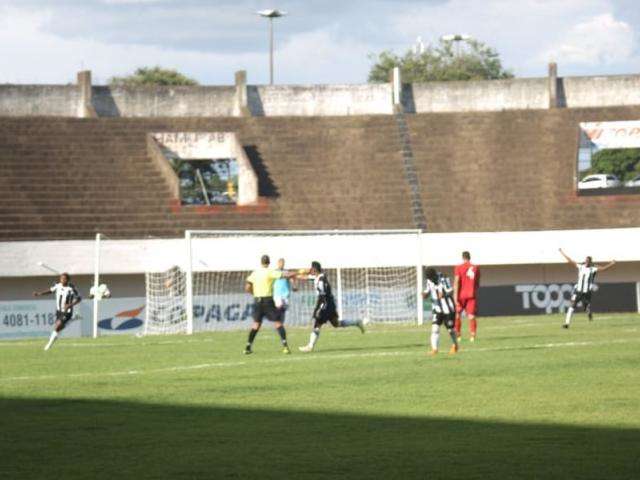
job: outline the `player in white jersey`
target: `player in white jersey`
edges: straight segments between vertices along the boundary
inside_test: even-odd
[[[50,288],[41,292],[34,292],[33,295],[37,297],[50,294],[55,294],[56,300],[56,321],[49,340],[44,349],[49,350],[57,338],[59,334],[65,327],[68,322],[72,319],[74,306],[81,302],[81,298],[75,286],[70,283],[70,277],[68,273],[62,273],[59,278],[59,282],[55,284]]]
[[[591,307],[591,301],[595,278],[598,272],[605,271],[617,263],[613,260],[605,265],[599,266],[594,264],[591,256],[587,256],[584,263],[578,263],[570,257],[560,248],[558,252],[565,258],[567,262],[575,266],[578,270],[578,280],[574,288],[571,299],[571,305],[567,311],[563,328],[568,329],[571,322],[572,316],[579,303],[581,304],[588,315],[590,322],[593,318]]]
[[[303,280],[313,280],[315,289],[317,294],[317,299],[313,314],[313,327],[308,344],[299,348],[300,352],[308,353],[312,352],[316,344],[320,334],[321,327],[326,323],[330,323],[334,328],[355,327],[359,328],[362,334],[365,332],[362,320],[340,320],[335,301],[330,284],[319,262],[313,261],[311,265],[311,269],[307,272],[301,271],[297,278]]]
[[[440,327],[444,324],[448,331],[452,341],[452,345],[449,352],[451,354],[457,353],[459,349],[456,333],[454,327],[456,310],[453,298],[453,291],[449,278],[432,268],[428,267],[425,274],[426,278],[425,289],[423,293],[423,297],[431,296],[433,317],[432,318],[431,339],[430,337],[431,349],[428,355],[435,356],[438,352]]]

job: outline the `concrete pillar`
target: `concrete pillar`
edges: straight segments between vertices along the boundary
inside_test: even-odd
[[[92,104],[92,88],[91,71],[85,70],[77,73],[77,83],[79,91],[78,118],[91,118],[97,116],[94,108]]]
[[[252,116],[248,105],[247,84],[247,75],[245,70],[241,70],[236,72],[235,73],[235,97],[234,114],[235,116],[248,117]]]
[[[394,67],[390,73],[389,77],[389,81],[391,85],[392,95],[392,112],[403,112],[401,95],[402,93],[402,82],[401,75],[399,67]]]
[[[549,103],[549,109],[559,108],[558,88],[557,65],[554,61],[548,64],[548,81]]]

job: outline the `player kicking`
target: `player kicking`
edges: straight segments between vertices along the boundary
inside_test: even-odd
[[[578,270],[578,280],[574,288],[571,298],[571,304],[567,311],[563,328],[568,329],[570,325],[572,317],[577,305],[581,303],[588,316],[590,322],[593,318],[591,307],[592,292],[593,290],[595,277],[597,273],[608,269],[615,265],[615,259],[603,266],[598,266],[592,262],[592,256],[587,256],[584,263],[578,263],[571,258],[560,248],[558,252],[565,258],[567,262],[575,266]]]
[[[459,349],[456,333],[454,329],[455,315],[456,310],[452,295],[453,291],[448,277],[430,267],[426,269],[426,284],[423,296],[431,295],[433,317],[430,341],[431,345],[431,350],[428,355],[435,356],[438,352],[440,327],[444,324],[452,340],[452,345],[448,354],[456,354]]]
[[[454,296],[456,307],[456,315],[454,328],[456,332],[458,341],[461,341],[461,320],[462,312],[465,312],[469,321],[470,341],[474,343],[477,333],[477,296],[480,280],[480,271],[478,266],[471,263],[471,255],[467,250],[462,253],[463,263],[459,265],[455,268],[454,279]]]
[[[56,299],[56,319],[53,330],[48,342],[44,348],[45,351],[49,350],[58,337],[60,332],[65,328],[67,323],[73,318],[73,307],[82,301],[80,296],[74,285],[70,283],[70,277],[68,273],[62,273],[59,278],[59,282],[53,285],[50,289],[39,292],[32,292],[36,297],[55,293]]]
[[[319,337],[321,327],[328,322],[335,328],[358,327],[363,334],[365,331],[363,322],[359,320],[339,320],[339,318],[334,298],[330,284],[319,262],[313,261],[308,274],[301,274],[296,278],[303,279],[313,280],[315,289],[317,294],[317,299],[312,318],[314,322],[313,327],[308,344],[298,348],[302,352],[309,353],[313,351]]]
[[[285,328],[274,303],[273,292],[273,285],[275,281],[281,278],[289,278],[295,275],[292,273],[269,268],[270,263],[270,259],[268,255],[261,256],[261,267],[250,274],[246,281],[245,290],[254,296],[253,324],[249,334],[244,354],[249,354],[253,353],[252,346],[256,336],[261,328],[263,319],[266,318],[270,321],[274,322],[275,329],[280,337],[283,349],[283,353],[287,354],[291,353],[287,343],[286,332]]]

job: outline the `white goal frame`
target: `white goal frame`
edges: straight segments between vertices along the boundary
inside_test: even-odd
[[[381,251],[373,252],[364,248],[362,252],[352,248],[348,253],[353,256],[348,259],[346,254],[341,257],[334,252],[330,261],[324,261],[330,252],[317,251],[309,252],[303,264],[299,259],[300,255],[293,255],[291,261],[287,257],[287,268],[297,269],[307,267],[311,260],[321,260],[323,267],[336,270],[336,284],[334,290],[339,314],[342,314],[343,301],[342,290],[342,270],[350,268],[381,268],[390,267],[415,268],[416,282],[416,322],[422,326],[424,319],[422,296],[423,286],[423,278],[422,231],[418,229],[397,229],[395,230],[185,230],[185,257],[184,268],[186,275],[186,303],[187,317],[186,334],[194,333],[194,272],[203,270],[199,267],[194,267],[194,239],[199,236],[224,237],[280,237],[284,238],[297,237],[354,237],[364,239],[385,236],[406,236],[407,240],[415,236],[414,252],[398,251],[391,255],[390,263],[386,264],[385,259],[390,252]],[[248,259],[244,258],[241,262],[224,259],[225,265],[217,269],[215,265],[210,271],[218,271],[223,272],[231,270],[251,270],[257,267],[258,257],[254,251]],[[369,277],[365,274],[365,280]]]

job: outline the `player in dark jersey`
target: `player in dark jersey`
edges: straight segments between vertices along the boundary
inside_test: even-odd
[[[430,342],[431,344],[431,350],[428,354],[433,356],[438,353],[440,327],[444,324],[448,331],[452,341],[452,345],[449,354],[453,354],[457,353],[459,349],[456,332],[454,328],[456,311],[456,307],[453,298],[453,291],[449,278],[430,267],[426,269],[426,283],[423,296],[431,296],[433,317]]]
[[[587,256],[583,264],[575,261],[570,257],[560,248],[559,251],[566,261],[578,269],[578,280],[574,287],[571,299],[571,305],[567,310],[565,321],[561,327],[568,329],[570,325],[573,313],[579,304],[582,304],[590,322],[593,318],[591,308],[592,292],[594,288],[596,273],[607,270],[616,264],[615,259],[607,264],[599,266],[594,263],[591,256]]]
[[[317,295],[317,300],[312,317],[314,322],[313,327],[308,344],[298,348],[302,352],[309,353],[313,351],[319,337],[321,327],[326,323],[330,323],[334,328],[355,327],[359,328],[363,334],[365,331],[362,320],[339,320],[339,317],[335,301],[330,284],[319,262],[313,261],[308,274],[299,274],[297,278],[302,280],[306,279],[314,281],[314,285]]]
[[[34,297],[41,296],[55,293],[56,299],[56,320],[49,340],[44,349],[49,350],[58,337],[60,332],[64,329],[66,325],[73,317],[73,307],[82,301],[75,286],[70,283],[70,277],[68,273],[62,273],[59,278],[59,282],[48,289],[40,292],[33,292]]]

